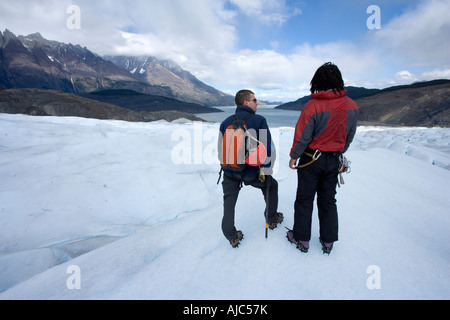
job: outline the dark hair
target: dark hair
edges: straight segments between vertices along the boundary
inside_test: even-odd
[[[245,103],[243,102],[246,101],[250,99],[252,94],[254,94],[252,91],[248,90],[242,90],[237,93],[235,98],[235,102],[237,106],[241,106]]]
[[[311,93],[313,94],[320,91],[324,91],[333,90],[336,94],[336,89],[340,93],[345,90],[344,87],[344,83],[341,72],[337,66],[330,62],[328,62],[321,66],[316,72],[311,82]]]

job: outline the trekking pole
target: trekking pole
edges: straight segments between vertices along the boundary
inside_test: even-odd
[[[269,218],[269,192],[271,184],[271,180],[272,178],[271,176],[267,176],[268,180],[267,182],[266,199],[266,211],[265,216],[266,220],[265,237],[267,240],[268,238]]]

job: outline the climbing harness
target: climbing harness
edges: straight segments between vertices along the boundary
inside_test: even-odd
[[[321,156],[322,154],[320,150],[316,150],[314,154],[309,154],[311,153],[304,152],[304,156],[305,155],[312,158],[312,159],[313,160],[308,163],[301,165],[299,165],[295,168],[300,169],[304,168],[312,164],[318,160]]]
[[[339,189],[343,184],[344,186],[345,182],[343,178],[343,173],[347,173],[348,175],[351,171],[351,167],[350,166],[351,162],[342,154],[340,154],[339,159],[339,172],[338,170],[339,176],[338,183]],[[316,150],[314,154],[313,154],[306,152],[303,154],[305,155],[312,158],[312,160],[311,161],[307,163],[302,165],[299,165],[295,168],[300,169],[310,166],[320,158],[322,154],[320,150]]]

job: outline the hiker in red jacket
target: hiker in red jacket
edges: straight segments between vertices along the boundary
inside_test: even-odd
[[[326,63],[318,69],[311,82],[311,100],[305,106],[296,126],[294,140],[290,155],[291,159],[289,163],[290,169],[297,170],[298,178],[298,186],[295,204],[294,228],[288,232],[288,240],[293,243],[303,252],[308,252],[311,238],[311,228],[314,198],[317,192],[317,202],[320,227],[320,239],[324,253],[330,253],[333,247],[334,242],[338,241],[338,215],[335,196],[340,164],[340,156],[347,151],[355,135],[357,126],[358,110],[356,103],[346,96],[347,92],[344,88],[344,82],[340,71],[337,66],[331,63]]]

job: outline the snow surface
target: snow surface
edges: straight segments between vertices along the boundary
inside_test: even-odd
[[[221,233],[222,189],[217,183],[219,167],[214,158],[218,123],[179,122],[133,123],[72,118],[32,117],[0,114],[0,299],[217,299],[221,300],[334,299],[450,299],[450,245],[448,236],[450,223],[450,129],[360,127],[347,156],[352,163],[352,173],[344,176],[346,183],[337,192],[340,225],[340,239],[330,257],[322,254],[318,238],[318,220],[315,208],[313,223],[313,237],[309,254],[303,254],[285,239],[286,227],[292,228],[297,177],[288,164],[294,128],[271,128],[279,151],[275,177],[279,183],[279,210],[285,214],[285,222],[265,239],[264,202],[259,190],[247,186],[242,190],[237,205],[237,227],[244,232],[245,238],[239,249],[232,249]],[[190,155],[183,147],[188,140],[192,142]],[[81,285],[80,289],[70,289],[73,280]]]

